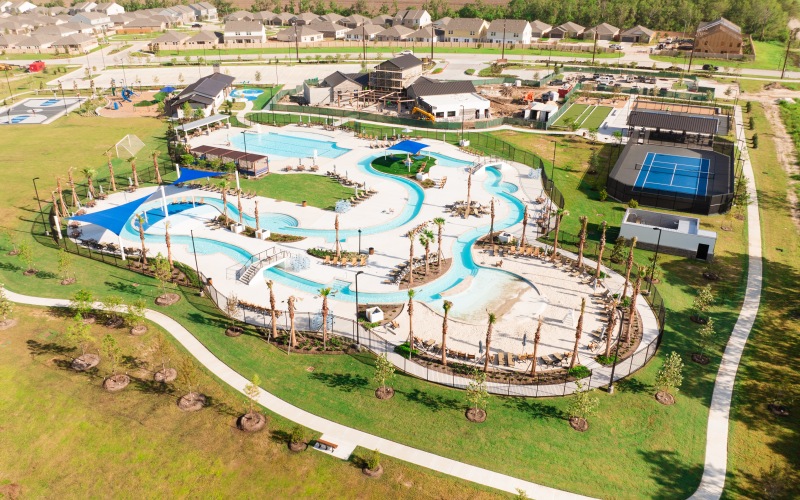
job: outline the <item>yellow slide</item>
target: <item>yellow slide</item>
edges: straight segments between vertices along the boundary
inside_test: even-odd
[[[420,114],[429,120],[433,122],[437,121],[436,120],[434,115],[420,108],[416,107],[414,107],[411,112],[412,115],[416,113]]]

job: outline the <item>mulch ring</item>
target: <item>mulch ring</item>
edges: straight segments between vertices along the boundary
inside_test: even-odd
[[[15,249],[8,252],[7,255],[11,256],[15,256],[19,254],[20,253],[18,249]]]
[[[675,400],[674,396],[664,391],[658,391],[655,396],[656,400],[660,403],[667,406],[675,404]]]
[[[173,368],[168,368],[157,371],[154,375],[154,380],[157,382],[166,383],[170,383],[176,380],[177,376],[177,370]]]
[[[85,354],[74,359],[71,365],[72,369],[76,371],[83,372],[95,367],[99,364],[100,360],[99,356],[95,354]]]
[[[379,478],[383,473],[383,469],[382,465],[379,464],[376,469],[373,470],[366,467],[362,467],[362,472],[369,477],[374,478]]]
[[[702,274],[705,279],[712,281],[716,281],[720,279],[720,277],[717,273],[709,271],[706,271],[702,273]]]
[[[76,282],[77,280],[74,278],[69,278],[65,279],[62,279],[60,282],[61,285],[70,285]]]
[[[0,322],[0,331],[6,330],[15,327],[18,322],[18,320],[9,318]]]
[[[36,275],[38,272],[37,270],[33,269],[28,269],[23,272],[23,275],[28,277]]]
[[[109,328],[113,328],[114,329],[122,327],[124,324],[124,318],[118,316],[116,317],[112,317],[108,319],[105,323],[105,326]]]
[[[380,387],[375,390],[375,395],[377,399],[384,400],[389,399],[393,397],[394,393],[394,389],[390,387]]]
[[[768,404],[767,406],[771,413],[777,416],[790,416],[789,408],[785,406],[773,404]]]
[[[177,405],[182,411],[191,412],[197,411],[203,408],[206,404],[207,399],[205,395],[195,392],[191,392],[184,395],[178,400]]]
[[[180,296],[176,293],[165,293],[155,299],[155,303],[160,306],[168,306],[176,303],[180,300]]]
[[[710,359],[706,356],[702,354],[698,353],[692,353],[691,358],[693,361],[699,364],[703,365],[707,365],[710,361]]]
[[[702,325],[707,323],[708,322],[707,318],[696,315],[690,315],[690,320],[698,324]]]
[[[118,374],[110,376],[103,381],[103,385],[104,389],[110,392],[116,392],[121,390],[128,386],[130,382],[130,377],[125,374]]]
[[[469,408],[465,413],[466,418],[471,422],[480,423],[484,422],[487,418],[487,414],[485,410],[478,408]]]
[[[134,336],[139,336],[144,335],[147,331],[147,327],[144,325],[139,325],[130,329],[130,334]]]
[[[97,319],[96,316],[92,314],[89,314],[83,317],[83,323],[86,324],[95,324]]]
[[[579,417],[570,417],[569,422],[570,426],[575,430],[580,432],[584,432],[588,430],[589,425],[587,420],[583,418]]]
[[[229,337],[236,337],[240,336],[243,332],[244,331],[242,327],[237,326],[233,326],[228,328],[225,330],[225,335]]]
[[[289,450],[293,452],[300,452],[305,450],[308,446],[308,444],[304,442],[300,442],[296,443],[292,442],[289,442],[288,445]]]
[[[257,432],[261,430],[266,426],[267,420],[265,415],[257,412],[250,412],[237,418],[237,427],[241,430],[247,432]]]

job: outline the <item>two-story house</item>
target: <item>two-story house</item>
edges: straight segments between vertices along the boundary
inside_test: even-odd
[[[95,8],[93,12],[99,12],[109,16],[113,15],[117,15],[125,13],[125,9],[120,5],[114,2],[108,3],[98,3]]]
[[[400,10],[393,18],[391,22],[392,26],[402,26],[416,30],[422,27],[424,27],[432,23],[431,17],[427,10],[421,9]]]
[[[532,29],[530,23],[524,20],[508,19],[495,19],[488,25],[486,39],[490,43],[515,43],[530,44],[532,36]]]
[[[263,24],[257,21],[230,21],[225,24],[223,35],[224,43],[264,43],[266,40],[266,34]]]
[[[276,37],[278,41],[289,42],[294,42],[297,38],[297,43],[306,43],[323,41],[324,35],[310,26],[306,25],[298,25],[289,27],[277,33]]]
[[[216,21],[218,18],[218,12],[215,6],[208,2],[200,2],[195,4],[191,4],[190,7],[195,13],[195,20],[200,21]]]
[[[445,27],[445,37],[444,41],[449,42],[455,42],[478,43],[483,42],[486,35],[489,24],[487,21],[476,18],[453,18]]]
[[[739,26],[724,18],[720,17],[719,19],[709,22],[702,22],[699,26],[695,35],[694,50],[698,53],[727,54],[742,54],[742,49],[743,37],[741,29]]]

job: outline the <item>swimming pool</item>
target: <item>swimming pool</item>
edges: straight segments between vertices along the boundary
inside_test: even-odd
[[[315,156],[330,158],[336,158],[350,151],[350,149],[340,147],[334,142],[305,136],[293,135],[288,135],[270,132],[258,134],[248,133],[246,138],[241,134],[235,134],[231,139],[232,146],[242,150],[246,150],[251,153],[257,153],[269,156],[271,158],[311,158]]]
[[[235,89],[230,93],[230,97],[237,98],[244,98],[250,101],[256,100],[260,95],[264,93],[264,90],[260,89],[250,88],[244,88],[242,89]]]

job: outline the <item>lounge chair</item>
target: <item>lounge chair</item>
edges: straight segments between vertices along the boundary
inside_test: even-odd
[[[324,262],[323,263],[327,265],[331,263],[331,261],[330,256],[326,255],[324,258]]]
[[[356,256],[351,257],[350,266],[354,267],[357,265],[358,257]]]
[[[337,257],[333,257],[331,261],[331,265],[336,266],[338,265],[339,258]]]
[[[360,264],[359,264],[361,267],[366,266],[367,262],[367,257],[366,255],[362,255],[360,260]]]

